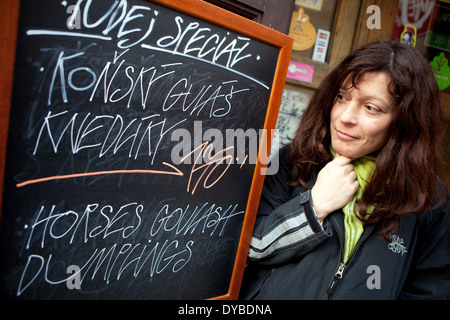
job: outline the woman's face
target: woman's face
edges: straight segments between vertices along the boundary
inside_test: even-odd
[[[333,105],[331,112],[330,129],[332,146],[336,152],[353,159],[356,159],[369,154],[380,149],[385,145],[389,128],[395,117],[395,100],[389,90],[390,78],[385,72],[376,72],[372,73],[367,73],[362,76],[356,88],[352,87],[351,76],[345,80]]]

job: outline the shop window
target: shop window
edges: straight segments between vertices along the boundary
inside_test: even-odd
[[[450,119],[450,68],[449,64],[450,58],[450,0],[424,0],[418,1],[414,0],[401,0],[398,4],[394,27],[392,33],[392,39],[402,41],[418,48],[427,56],[433,69],[435,76],[441,95],[447,119]]]
[[[289,34],[294,40],[290,63],[276,128],[277,132],[272,151],[290,142],[299,124],[304,111],[308,105],[312,95],[323,79],[333,67],[339,63],[351,50],[361,3],[360,1],[348,0],[295,0],[295,6],[290,21]]]

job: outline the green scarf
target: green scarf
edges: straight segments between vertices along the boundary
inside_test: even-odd
[[[361,199],[366,186],[370,180],[374,166],[375,157],[369,156],[365,156],[352,161],[357,177],[359,183],[359,187],[355,195],[342,209],[344,213],[344,221],[345,233],[344,250],[343,263],[347,263],[355,248],[357,243],[363,232],[363,223],[356,217],[356,213],[358,210],[358,203]],[[334,158],[336,151],[330,146],[330,150]],[[369,215],[373,211],[374,207],[372,205],[368,211]]]

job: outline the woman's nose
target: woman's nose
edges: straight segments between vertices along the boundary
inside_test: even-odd
[[[352,101],[345,105],[340,116],[340,121],[343,123],[351,125],[356,125],[358,121],[357,120],[357,116],[358,106],[356,102]]]

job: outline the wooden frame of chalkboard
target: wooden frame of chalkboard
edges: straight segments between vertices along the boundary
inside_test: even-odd
[[[3,1],[0,8],[6,15],[0,23],[2,35],[1,70],[0,166],[3,201],[0,231],[2,250],[2,297],[9,299],[103,299],[237,299],[243,274],[271,144],[272,131],[275,127],[293,41],[285,35],[200,0],[128,0],[92,9],[98,2],[79,2],[68,0],[47,6],[48,2],[28,2],[20,8],[19,1]],[[248,143],[244,152],[247,162],[235,163],[225,153],[228,149],[214,148],[212,140],[204,141],[207,132],[228,134],[231,129],[236,141],[239,129]],[[80,257],[86,258],[61,280],[51,279],[52,264],[59,255],[69,258]],[[171,157],[154,168],[152,162],[164,153],[169,131],[171,135]],[[231,260],[230,274],[216,284],[219,272],[211,271]],[[139,166],[143,152],[135,149],[145,145],[148,138],[147,162],[151,158],[151,166],[145,170]],[[251,161],[249,133],[257,132],[258,155]],[[200,131],[200,142],[192,141],[191,150],[179,142],[186,132],[194,139]],[[145,214],[156,204],[161,208],[154,219],[144,227]],[[234,206],[218,202],[242,194],[244,200]],[[113,244],[106,242],[114,235],[130,242]],[[159,126],[159,140],[151,141],[150,130]],[[81,229],[85,228],[79,248],[74,245]],[[162,235],[169,234],[194,238],[164,239]],[[117,282],[127,276],[131,279],[127,288]],[[153,105],[163,106],[157,113],[148,114]],[[151,104],[157,93],[164,92],[163,99]],[[95,247],[80,247],[96,243],[94,252],[80,253]],[[226,165],[221,174],[213,171],[220,165]],[[44,6],[44,12],[37,14],[35,5]],[[91,288],[83,273],[94,279]],[[101,142],[95,140],[108,125]],[[107,200],[95,202],[92,194]],[[177,165],[174,160],[175,147],[179,155]],[[150,201],[148,197],[154,194],[162,197]],[[26,206],[19,202],[24,196],[28,199]],[[203,248],[193,257],[198,244]],[[131,96],[140,90],[139,100]],[[70,202],[74,207],[58,208]],[[62,243],[70,244],[60,253]],[[50,121],[57,118],[60,128]],[[75,222],[63,220],[71,215]],[[95,115],[94,107],[103,111]],[[185,269],[187,275],[177,278]],[[130,201],[134,195],[141,200]],[[153,191],[143,191],[144,185]],[[126,223],[118,221],[134,218]],[[231,188],[222,193],[226,185]]]

